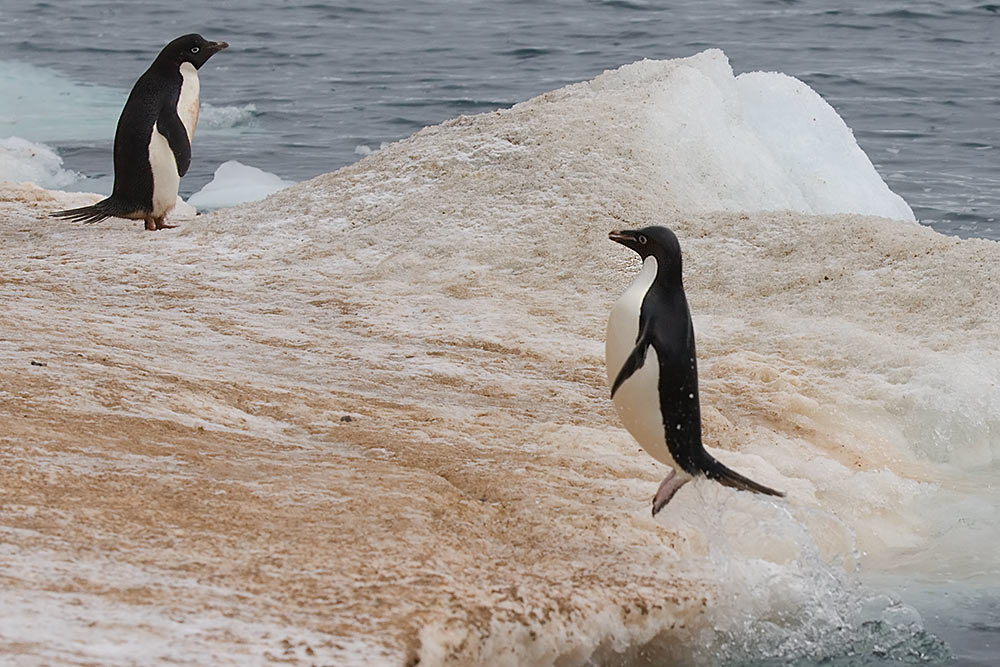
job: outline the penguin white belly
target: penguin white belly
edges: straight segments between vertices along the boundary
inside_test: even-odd
[[[152,170],[153,184],[152,213],[154,217],[164,217],[175,206],[179,188],[180,177],[175,157],[166,138],[159,132],[156,124],[154,124],[149,146],[149,159]],[[189,141],[193,142],[193,138],[199,115],[199,105],[200,83],[196,68],[189,63],[183,63],[180,68],[182,84],[177,104],[178,115],[187,133]]]
[[[648,346],[643,366],[632,374],[618,389],[613,398],[613,403],[623,424],[644,450],[657,460],[674,468],[676,472],[684,474],[670,454],[666,439],[659,399],[659,359],[654,347]],[[644,297],[655,279],[657,271],[656,259],[651,256],[646,258],[641,271],[612,308],[608,323],[606,342],[606,362],[609,388],[613,384],[621,368],[635,346],[639,331],[639,315]]]
[[[187,132],[189,140],[192,143],[199,116],[200,82],[198,76],[197,69],[189,63],[185,62],[180,67],[180,71],[183,81],[177,105],[177,112]]]
[[[152,205],[152,215],[157,218],[163,218],[175,205],[179,187],[180,178],[178,173],[176,159],[166,138],[159,132],[156,124],[154,124],[150,140],[148,152],[149,160],[152,171],[153,188]]]

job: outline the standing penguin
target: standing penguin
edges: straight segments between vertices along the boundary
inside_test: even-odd
[[[608,238],[635,251],[643,260],[642,270],[613,307],[608,324],[606,344],[606,365],[613,403],[625,427],[653,458],[672,467],[653,498],[652,514],[656,515],[685,483],[698,474],[735,488],[776,496],[784,494],[759,484],[726,467],[707,452],[702,443],[694,330],[682,284],[681,251],[675,233],[664,227],[652,226],[640,230],[611,231]]]
[[[50,215],[93,224],[110,216],[145,221],[145,229],[151,231],[172,227],[163,221],[176,202],[180,178],[187,172],[191,161],[191,145],[198,119],[200,87],[197,70],[214,54],[228,46],[226,42],[210,42],[197,34],[188,34],[175,39],[165,46],[149,68],[135,83],[119,119],[114,144],[115,181],[111,196],[91,206],[56,212]]]

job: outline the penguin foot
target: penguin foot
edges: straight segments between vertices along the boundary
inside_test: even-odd
[[[176,228],[178,225],[169,225],[164,223],[164,218],[157,218],[147,217],[145,220],[145,229],[148,231],[153,231]]]
[[[661,483],[653,499],[652,514],[654,517],[667,504],[681,487],[689,481],[689,478],[685,476],[677,476],[676,471],[671,470]]]

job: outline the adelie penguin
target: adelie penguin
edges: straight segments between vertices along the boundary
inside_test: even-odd
[[[612,231],[608,238],[635,251],[643,259],[642,270],[613,307],[608,324],[606,343],[606,361],[612,401],[625,427],[652,457],[672,468],[653,497],[652,512],[655,516],[684,484],[696,476],[702,475],[734,488],[775,496],[785,495],[751,480],[722,465],[705,450],[702,440],[694,330],[682,283],[681,250],[675,234],[665,227],[652,226],[637,230]]]
[[[176,203],[180,178],[187,172],[191,161],[191,148],[199,113],[199,85],[198,70],[213,55],[229,45],[224,42],[211,42],[196,34],[188,34],[175,39],[165,46],[149,68],[135,83],[119,119],[114,144],[114,184],[111,196],[91,206],[56,212],[53,216],[91,224],[112,217],[145,221],[145,229],[152,231],[172,227],[163,221]]]

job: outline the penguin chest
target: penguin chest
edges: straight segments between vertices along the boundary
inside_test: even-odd
[[[199,116],[200,84],[197,69],[189,63],[183,63],[180,68],[182,83],[177,105],[177,112],[186,130],[190,142],[192,143]]]
[[[165,136],[160,133],[155,123],[151,135],[148,153],[153,182],[152,195],[152,216],[158,218],[164,216],[174,207],[178,193],[180,177],[178,173],[176,159]]]
[[[618,414],[623,424],[644,450],[657,460],[673,467],[679,472],[683,472],[676,464],[668,448],[663,418],[660,406],[659,383],[660,368],[658,354],[651,344],[647,349],[643,365],[620,385],[612,400]],[[656,277],[657,266],[655,258],[647,257],[639,274],[614,306],[609,318],[606,341],[606,359],[608,383],[611,387],[626,360],[635,347],[639,331],[640,312],[644,298]]]

